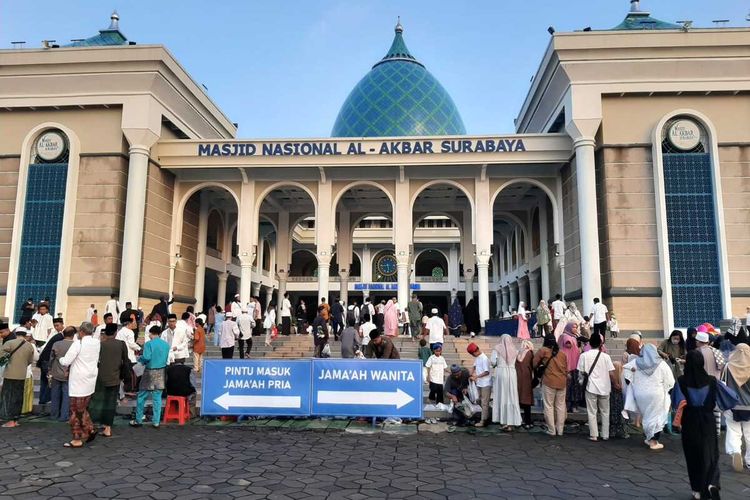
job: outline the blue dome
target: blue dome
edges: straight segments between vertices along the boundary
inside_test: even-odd
[[[402,36],[403,30],[399,22],[396,27],[396,35],[389,51],[353,89],[342,106],[331,133],[332,137],[376,137],[399,136],[464,135],[466,130],[460,115],[451,97],[435,77],[409,53]]]

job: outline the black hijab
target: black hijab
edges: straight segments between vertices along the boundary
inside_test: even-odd
[[[687,329],[686,350],[689,352],[695,350],[697,347],[696,340],[695,338],[697,334],[697,328],[691,327]]]
[[[704,358],[700,351],[695,350],[687,352],[686,356],[686,361],[684,369],[684,374],[681,378],[686,387],[697,388],[705,387],[706,385],[710,384],[713,378],[706,371],[704,367]]]
[[[559,345],[555,338],[554,333],[547,333],[544,338],[543,343],[543,347],[551,349],[553,358],[559,351]]]

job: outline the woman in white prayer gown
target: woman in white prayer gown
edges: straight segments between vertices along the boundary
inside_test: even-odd
[[[494,368],[492,413],[492,422],[501,424],[504,430],[510,430],[510,426],[519,426],[522,422],[519,402],[515,362],[518,354],[511,337],[506,334],[501,336],[500,341],[494,348],[491,355],[491,363]]]
[[[671,402],[669,392],[675,384],[675,379],[669,366],[661,359],[655,346],[649,344],[644,346],[639,357],[631,361],[624,366],[623,374],[625,381],[629,381],[632,391],[632,395],[638,412],[642,418],[642,425],[645,436],[645,443],[653,450],[663,449],[663,445],[658,441],[662,430],[668,421]]]

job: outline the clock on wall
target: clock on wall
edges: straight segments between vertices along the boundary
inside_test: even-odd
[[[379,273],[385,277],[391,277],[397,274],[397,263],[395,257],[392,255],[384,255],[378,259],[376,266]]]

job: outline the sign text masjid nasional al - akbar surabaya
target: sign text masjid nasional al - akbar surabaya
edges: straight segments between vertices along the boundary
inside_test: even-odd
[[[315,156],[429,154],[476,153],[496,153],[525,152],[526,148],[523,139],[484,138],[476,139],[413,140],[409,141],[352,141],[348,142],[336,141],[284,142],[252,142],[206,143],[198,144],[198,156]]]

